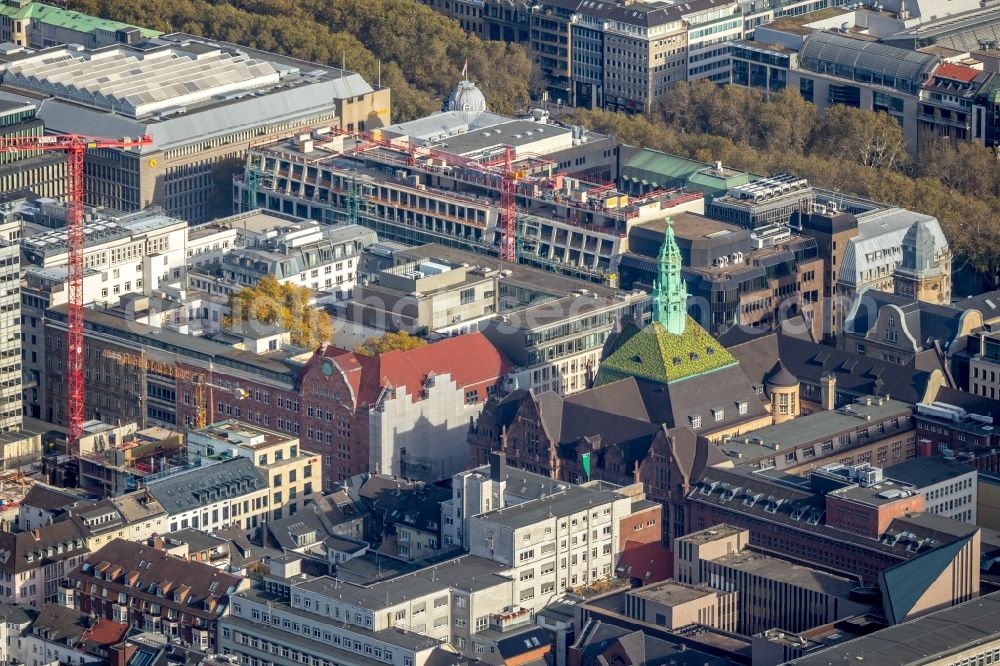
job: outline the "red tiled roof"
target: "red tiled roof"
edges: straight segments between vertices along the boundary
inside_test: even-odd
[[[616,571],[620,577],[639,578],[646,584],[665,580],[673,576],[673,555],[671,551],[658,543],[643,543],[630,540],[626,542],[625,546],[621,554]]]
[[[81,637],[81,641],[88,641],[95,644],[105,646],[111,646],[120,643],[124,638],[129,629],[129,625],[114,622],[105,618],[98,617],[94,624],[87,629]]]
[[[377,359],[352,352],[344,352],[334,357],[334,361],[344,374],[345,379],[351,388],[356,407],[365,406],[378,397],[377,387],[366,386],[365,378],[369,375],[377,375]]]
[[[404,388],[412,400],[422,392],[424,379],[429,375],[448,375],[461,388],[496,382],[511,369],[509,363],[482,333],[471,333],[448,338],[413,350],[386,352],[375,358],[349,352],[334,357],[334,362],[339,366],[355,394],[355,398],[359,406],[365,406],[377,400],[383,387],[390,385],[397,389]],[[485,401],[487,395],[481,395],[480,400]]]
[[[976,77],[982,73],[981,71],[965,66],[945,62],[940,64],[934,72],[934,76],[968,83],[973,81]]]
[[[470,333],[449,338],[410,351],[392,351],[379,355],[379,373],[382,385],[390,382],[396,389],[405,386],[410,397],[419,395],[423,387],[424,378],[430,374],[441,375],[447,374],[460,387],[467,387],[486,382],[497,382],[509,369],[509,363],[482,333]],[[481,400],[485,401],[486,396],[482,395]]]

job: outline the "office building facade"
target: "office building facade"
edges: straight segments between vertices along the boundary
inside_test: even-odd
[[[356,74],[221,42],[208,42],[192,35],[175,34],[137,45],[116,45],[100,52],[55,46],[33,53],[13,53],[2,58],[3,83],[15,92],[47,98],[38,115],[50,131],[106,136],[150,135],[153,145],[124,149],[94,150],[85,167],[87,202],[123,211],[135,211],[157,203],[169,213],[196,223],[230,212],[229,178],[240,165],[249,141],[287,136],[304,127],[329,127],[348,130],[379,127],[389,123],[389,89],[376,90]],[[205,75],[192,79],[188,70],[196,61]],[[113,72],[128,72],[113,80],[107,77]],[[155,71],[156,85],[146,85]]]
[[[22,394],[22,335],[20,281],[20,245],[21,223],[13,220],[2,220],[0,224],[0,388],[0,432],[13,432],[21,429],[23,419]]]

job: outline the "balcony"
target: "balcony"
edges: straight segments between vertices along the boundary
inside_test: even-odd
[[[490,614],[490,628],[501,632],[505,632],[531,623],[532,619],[532,615],[529,609],[518,607],[509,607],[503,611],[505,612]]]
[[[918,120],[932,124],[954,127],[966,130],[971,130],[971,124],[967,117],[965,120],[958,120],[954,118],[943,118],[932,114],[918,113],[917,116]]]

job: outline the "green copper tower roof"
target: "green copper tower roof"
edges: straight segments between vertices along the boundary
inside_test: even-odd
[[[641,330],[632,329],[623,331],[613,352],[601,362],[593,384],[600,385],[631,377],[664,384],[707,373],[737,364],[736,359],[706,331],[686,314],[687,294],[685,283],[681,276],[681,254],[674,235],[671,219],[667,218],[664,242],[658,258],[658,275],[654,282],[651,296],[653,304],[653,323]]]
[[[671,218],[667,217],[666,222],[665,237],[658,259],[658,275],[654,282],[652,296],[654,321],[660,323],[671,334],[680,335],[684,333],[687,320],[686,311],[687,296],[686,285],[681,276],[682,261],[679,248],[674,235]]]
[[[685,314],[686,328],[682,334],[671,334],[662,323],[657,321],[630,336],[600,364],[594,383],[598,386],[630,377],[664,384],[715,371],[736,364],[736,359],[706,331]]]

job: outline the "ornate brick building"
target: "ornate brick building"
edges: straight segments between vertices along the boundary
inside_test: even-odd
[[[510,465],[573,483],[596,478],[618,484],[644,482],[649,499],[665,504],[662,526],[666,543],[690,527],[685,506],[687,490],[706,466],[726,460],[711,442],[733,434],[740,434],[771,424],[770,403],[754,390],[734,357],[685,313],[686,289],[680,274],[680,256],[669,222],[653,295],[654,322],[642,330],[630,325],[612,341],[595,377],[595,387],[564,398],[550,391],[537,395],[518,390],[488,406],[469,434],[473,466],[485,464],[491,451],[504,451]]]
[[[414,350],[385,352],[375,359],[327,345],[304,357],[281,351],[260,355],[206,339],[135,322],[96,308],[86,318],[85,380],[87,385],[86,417],[111,422],[135,422],[140,426],[194,427],[198,414],[195,381],[174,376],[178,367],[182,376],[208,376],[212,386],[207,391],[207,422],[236,419],[299,438],[303,448],[322,456],[324,481],[329,485],[370,470],[427,481],[446,478],[466,464],[469,458],[466,441],[469,422],[477,417],[510,369],[509,363],[481,333],[452,337]],[[45,378],[51,395],[49,420],[65,425],[65,371],[60,361]],[[46,348],[53,358],[63,358],[66,341],[65,306],[50,310],[46,323]],[[148,360],[145,369],[119,363],[123,354]]]

